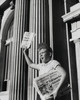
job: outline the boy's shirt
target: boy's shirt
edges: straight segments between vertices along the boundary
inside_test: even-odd
[[[57,61],[56,60],[50,60],[48,63],[40,63],[40,64],[37,64],[37,66],[36,67],[38,67],[39,70],[39,76],[48,73],[49,71],[53,70],[54,73],[56,71],[57,66],[59,65],[60,66],[60,63]],[[53,96],[50,96],[46,99],[53,98]],[[41,97],[42,98],[42,100],[45,100],[43,97]],[[40,95],[41,96],[41,95]]]
[[[49,71],[53,69],[54,70],[56,70],[56,67],[61,64],[57,61],[55,60],[51,60],[47,63],[41,63],[36,66],[39,68],[39,75],[41,75],[48,72]]]

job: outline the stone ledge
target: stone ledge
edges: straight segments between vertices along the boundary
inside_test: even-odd
[[[76,10],[68,13],[62,16],[64,22],[70,21],[71,20],[75,18],[80,16],[80,8]]]

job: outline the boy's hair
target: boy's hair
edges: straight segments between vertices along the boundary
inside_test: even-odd
[[[52,50],[50,46],[49,47],[46,43],[42,43],[38,45],[38,51],[40,51],[42,49],[47,49],[51,54],[52,52]]]

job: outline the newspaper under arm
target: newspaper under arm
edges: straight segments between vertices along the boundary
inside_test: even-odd
[[[50,98],[51,95],[55,95],[54,94],[57,88],[60,83],[61,78],[62,76],[59,72],[55,71],[55,73],[52,69],[50,72],[40,76],[36,78],[35,78],[33,83],[36,90],[40,96],[41,98],[45,98],[43,100]]]

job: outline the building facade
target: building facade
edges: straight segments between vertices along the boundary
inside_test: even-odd
[[[61,97],[58,98],[61,100],[80,100],[80,79],[79,75],[80,71],[79,64],[80,66],[80,39],[79,41],[80,35],[79,36],[80,27],[80,23],[79,19],[80,11],[80,4],[78,0],[27,0],[12,0],[16,3],[13,2],[15,6],[13,9],[9,4],[11,0],[6,0],[7,3],[4,5],[4,2],[1,6],[1,9],[4,8],[4,13],[2,16],[1,20],[0,37],[0,94],[1,100],[40,100],[40,99],[33,87],[33,78],[37,77],[38,75],[38,71],[30,68],[29,69],[23,55],[22,50],[20,47],[21,42],[25,31],[29,32],[33,32],[36,34],[30,48],[27,53],[33,61],[33,62],[38,63],[40,62],[37,50],[38,44],[44,42],[46,43],[52,48],[53,52],[53,59],[55,59],[59,61],[64,69],[65,69],[67,73],[67,77],[66,81],[70,87],[69,91],[64,91],[64,92]],[[6,5],[7,5],[9,6],[3,7]]]

